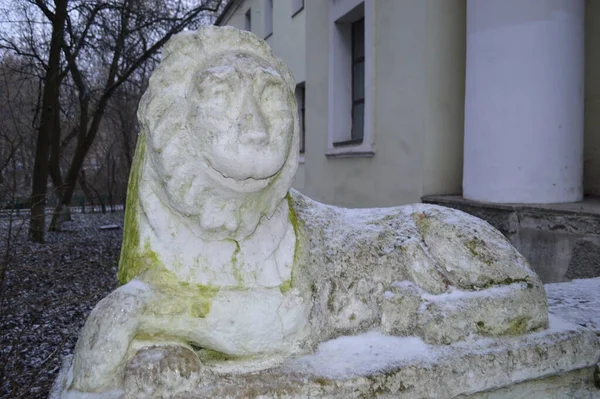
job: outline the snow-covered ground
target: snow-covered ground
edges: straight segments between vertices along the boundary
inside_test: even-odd
[[[586,327],[594,331],[600,335],[600,276],[599,278],[572,280],[571,282],[547,284],[545,286],[547,292],[549,305],[549,312],[569,322]]]

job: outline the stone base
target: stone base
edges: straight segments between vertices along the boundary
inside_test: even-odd
[[[258,372],[245,374],[226,373],[205,369],[200,372],[198,385],[187,392],[169,396],[160,395],[155,397],[192,398],[301,398],[312,397],[335,398],[490,398],[600,398],[597,364],[600,357],[600,342],[595,332],[565,322],[552,316],[550,329],[518,337],[496,339],[480,338],[445,346],[428,345],[413,337],[390,337],[374,332],[354,337],[342,337],[322,344],[314,354],[289,360],[276,367]],[[62,393],[69,380],[70,358],[56,382],[50,398],[148,398],[148,391],[142,395],[117,391],[101,394]]]
[[[559,375],[536,380],[523,382],[509,387],[471,395],[462,395],[457,398],[482,399],[528,398],[537,399],[565,399],[596,398],[600,397],[600,391],[593,386],[594,373],[597,373],[597,367],[592,367],[578,370]]]

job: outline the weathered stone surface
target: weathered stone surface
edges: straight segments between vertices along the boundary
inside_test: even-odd
[[[549,330],[517,337],[489,339],[481,338],[445,346],[428,345],[416,338],[386,337],[376,333],[341,338],[322,344],[315,354],[294,358],[280,365],[254,373],[206,373],[192,391],[170,396],[183,399],[202,398],[304,398],[309,397],[332,398],[470,398],[595,398],[600,397],[600,391],[594,385],[594,366],[600,355],[600,344],[593,332],[553,319]],[[113,392],[114,398],[130,398],[122,392]],[[99,395],[84,396],[91,399]],[[69,378],[62,372],[61,378]]]
[[[516,398],[539,399],[596,399],[600,396],[600,392],[591,382],[592,378],[593,368],[585,368],[557,375],[539,380],[528,381],[515,385],[490,392],[486,392],[465,396],[462,395],[457,398],[482,399],[501,399]]]
[[[299,265],[299,276],[307,275],[316,287],[315,310],[311,315],[313,328],[326,338],[355,333],[382,325],[383,331],[397,335],[419,335],[429,343],[445,344],[461,340],[474,333],[494,336],[523,333],[543,328],[547,325],[546,298],[540,281],[524,259],[499,232],[483,221],[460,211],[433,205],[420,204],[380,209],[344,209],[317,203],[292,190],[293,208],[302,227],[300,245],[307,260]],[[309,238],[305,245],[302,240],[303,236]]]
[[[417,396],[437,392],[419,382],[431,374],[445,381],[444,391],[467,394],[590,365],[590,356],[597,356],[597,343],[585,332],[548,329],[547,298],[541,282],[524,259],[498,230],[480,219],[450,208],[422,204],[381,209],[346,209],[320,204],[290,189],[298,161],[298,126],[292,74],[264,43],[250,33],[230,28],[209,27],[175,36],[164,50],[164,59],[153,76],[138,110],[142,129],[130,178],[124,238],[119,276],[123,285],[101,301],[91,314],[81,334],[68,375],[59,385],[67,397],[83,398],[97,395],[135,397],[198,397],[307,396],[353,397],[410,392]],[[318,371],[318,364],[331,364],[331,347],[341,346],[342,352],[357,351],[351,373],[331,375]],[[571,356],[590,343],[591,354],[580,358]],[[516,371],[505,373],[506,362]],[[370,356],[374,349],[381,357]]]
[[[502,232],[518,250],[522,254],[527,258],[530,264],[544,283],[561,282],[576,278],[591,278],[600,276],[600,236],[600,202],[598,198],[588,197],[581,202],[560,204],[499,204],[485,203],[467,200],[459,196],[424,196],[422,202],[446,206],[461,210],[487,221]]]
[[[191,348],[187,348],[179,344],[175,345],[165,344],[161,345],[152,345],[141,348],[129,362],[124,372],[124,385],[128,398],[140,398],[174,396],[197,384],[201,368],[199,357]]]

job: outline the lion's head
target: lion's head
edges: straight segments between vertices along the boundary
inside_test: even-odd
[[[206,239],[244,238],[254,231],[262,216],[270,217],[291,186],[297,166],[299,128],[294,94],[295,82],[289,70],[264,42],[248,32],[226,27],[206,27],[194,32],[184,32],[173,37],[165,47],[163,60],[150,79],[149,86],[140,103],[138,115],[146,141],[147,161],[143,179],[151,184],[152,190],[169,209],[197,225]]]

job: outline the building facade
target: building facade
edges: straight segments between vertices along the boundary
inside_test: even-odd
[[[600,195],[600,2],[587,0],[231,0],[216,23],[250,30],[267,42],[290,67],[298,84],[296,94],[304,133],[301,162],[294,187],[321,202],[352,207],[377,207],[419,202],[423,196],[456,194],[472,200],[496,203],[548,203],[580,201],[584,194]]]

